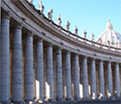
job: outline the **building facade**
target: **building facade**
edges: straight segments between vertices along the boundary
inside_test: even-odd
[[[121,48],[117,47],[113,47],[108,45],[104,45],[100,43],[88,40],[72,33],[64,29],[56,24],[51,20],[47,18],[37,10],[36,10],[34,6],[26,0],[1,0],[1,26],[0,49],[0,103],[15,103],[35,101],[46,101],[50,102],[63,101],[71,101],[92,100],[101,99],[99,100],[110,99],[117,99],[121,98]]]

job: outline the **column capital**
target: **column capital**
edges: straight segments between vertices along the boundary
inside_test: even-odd
[[[39,42],[43,42],[43,39],[38,37],[37,41]]]
[[[22,25],[21,24],[17,24],[13,27],[17,29],[22,29]]]
[[[57,50],[61,51],[62,50],[61,47],[57,47]]]
[[[66,54],[70,53],[69,49],[68,51],[67,49]]]
[[[2,18],[6,18],[9,19],[10,17],[10,12],[9,11],[7,12],[2,12]]]
[[[82,56],[83,59],[87,59],[87,56]]]
[[[48,43],[47,46],[52,47],[53,45],[54,44]]]
[[[120,64],[120,62],[113,62],[116,64]]]
[[[107,63],[111,63],[111,61],[107,61]]]
[[[95,57],[91,57],[91,60],[95,60],[96,58]]]
[[[27,35],[28,36],[29,36],[33,37],[33,33],[32,32],[28,32]]]
[[[102,59],[100,59],[98,60],[103,62],[105,60]]]
[[[74,53],[74,55],[78,55],[79,57],[79,54],[78,53]]]

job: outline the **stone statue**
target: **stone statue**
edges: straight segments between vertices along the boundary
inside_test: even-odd
[[[68,32],[70,25],[69,21],[68,20],[66,23],[66,29]]]
[[[116,44],[116,48],[118,48],[118,42],[116,40],[115,46]]]
[[[60,26],[62,22],[60,16],[61,15],[58,15],[57,22],[58,26]]]
[[[39,7],[40,13],[43,13],[44,11],[44,7],[42,3],[42,1],[39,2]]]
[[[53,10],[52,8],[48,11],[47,16],[48,14],[48,19],[51,20],[52,20],[52,16]]]
[[[99,40],[100,44],[102,44],[102,39],[100,37]]]
[[[91,37],[91,41],[94,41],[94,36],[92,32]]]
[[[83,38],[86,39],[86,35],[87,33],[85,29],[83,32]]]
[[[108,39],[107,44],[108,42],[108,46],[110,46],[110,41]]]
[[[76,27],[75,25],[74,32],[75,30],[75,35],[77,35],[78,31],[77,25]]]
[[[29,0],[29,4],[30,2],[32,5],[33,1],[34,0]]]

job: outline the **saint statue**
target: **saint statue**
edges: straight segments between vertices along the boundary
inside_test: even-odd
[[[44,7],[42,3],[42,1],[39,2],[39,7],[40,13],[43,13],[44,11]]]
[[[34,0],[29,0],[29,4],[30,2],[32,5],[33,1]]]
[[[52,20],[52,16],[53,10],[52,8],[48,11],[47,16],[48,14],[48,19],[51,20]]]
[[[94,36],[92,32],[91,37],[91,41],[94,41]]]
[[[100,37],[99,40],[100,44],[102,44],[102,39]]]
[[[66,29],[68,32],[70,25],[69,21],[66,21]]]
[[[107,44],[108,42],[108,46],[110,46],[110,41],[108,39]]]
[[[78,31],[77,25],[76,27],[75,25],[74,32],[75,30],[75,35],[77,35]]]
[[[60,16],[61,15],[58,15],[57,22],[58,26],[60,26],[62,22]]]
[[[85,29],[83,32],[83,38],[86,39],[86,35],[87,33]]]

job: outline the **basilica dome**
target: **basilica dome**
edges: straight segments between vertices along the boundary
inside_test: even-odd
[[[97,42],[102,44],[114,47],[119,48],[121,48],[121,34],[117,32],[114,30],[112,25],[110,21],[110,19],[108,19],[108,22],[106,26],[106,30],[102,33],[100,34],[97,40]]]

